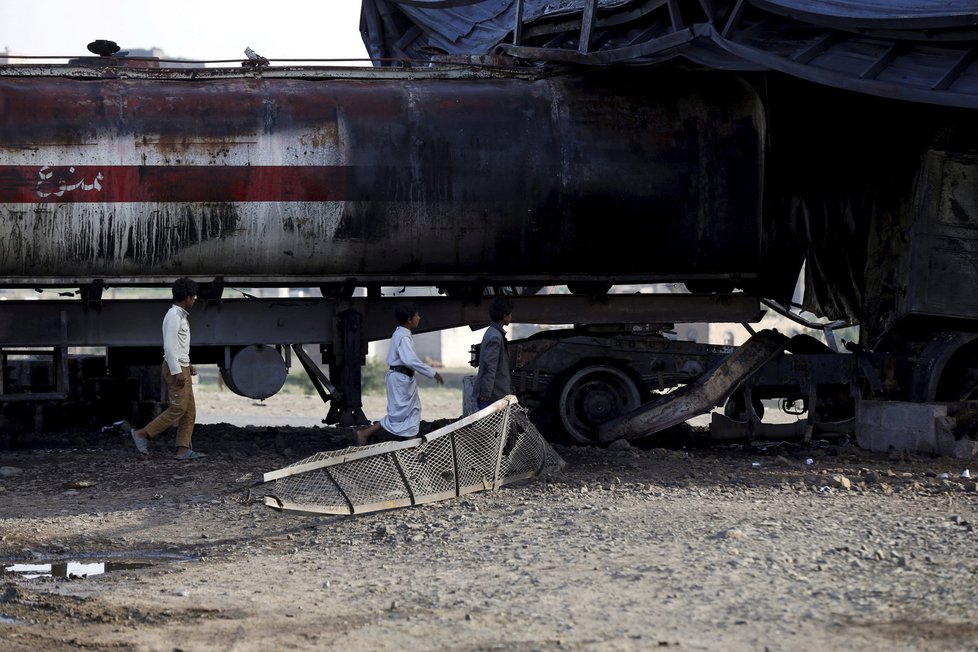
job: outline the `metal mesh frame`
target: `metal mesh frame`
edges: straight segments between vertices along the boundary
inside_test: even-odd
[[[357,514],[448,499],[474,492],[496,489],[505,484],[563,468],[564,462],[538,432],[514,397],[508,396],[471,415],[422,437],[406,440],[318,453],[281,469],[264,475],[264,482],[275,482],[264,504],[277,509],[328,514]]]

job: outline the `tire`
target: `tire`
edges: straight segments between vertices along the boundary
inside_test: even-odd
[[[621,368],[610,365],[594,365],[581,368],[568,374],[559,385],[555,403],[556,422],[572,441],[592,445],[599,445],[598,432],[602,425],[638,408],[642,403],[642,393],[630,375]]]

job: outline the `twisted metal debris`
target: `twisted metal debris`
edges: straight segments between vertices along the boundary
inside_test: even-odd
[[[264,474],[264,482],[275,481],[271,491],[264,499],[266,505],[281,510],[329,514],[358,514],[443,500],[479,491],[495,490],[505,484],[559,470],[565,464],[529,420],[525,410],[513,396],[508,396],[463,419],[418,438],[318,453],[284,468]]]

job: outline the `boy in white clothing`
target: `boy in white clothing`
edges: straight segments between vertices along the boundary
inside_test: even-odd
[[[420,430],[421,405],[414,373],[420,373],[435,380],[439,384],[444,384],[443,379],[439,373],[419,359],[415,351],[411,332],[418,327],[421,318],[416,305],[412,302],[403,302],[397,306],[395,314],[398,325],[393,334],[387,357],[389,368],[385,380],[387,395],[387,413],[381,420],[370,425],[356,433],[356,445],[363,446],[373,437],[376,441],[400,441],[417,436]]]

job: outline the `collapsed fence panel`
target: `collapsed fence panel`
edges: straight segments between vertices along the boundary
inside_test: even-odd
[[[505,484],[560,469],[565,464],[528,419],[526,411],[513,396],[508,396],[454,423],[423,436],[406,440],[318,453],[284,468],[264,474],[264,482],[274,482],[271,492],[264,499],[266,505],[281,510],[329,514],[358,514],[443,500],[478,491],[494,490]]]

